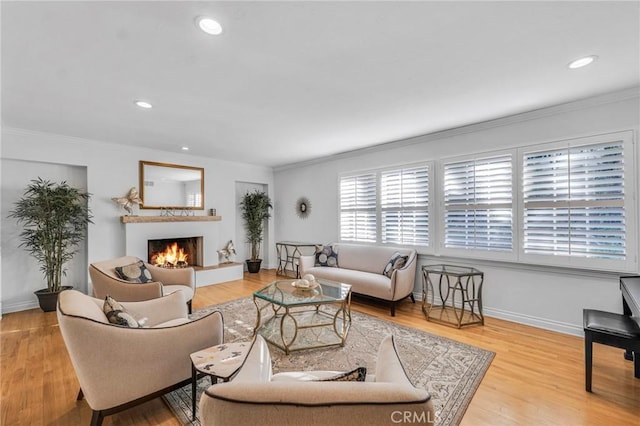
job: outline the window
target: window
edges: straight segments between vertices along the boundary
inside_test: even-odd
[[[623,140],[525,153],[523,157],[523,196],[524,206],[523,249],[525,253],[616,260],[625,260],[627,255],[624,165],[625,161]]]
[[[508,154],[486,158],[444,163],[444,248],[513,252],[513,216],[512,193],[513,184],[512,155]]]
[[[370,173],[356,176],[342,177],[340,181],[340,231],[341,239],[345,241],[368,242],[376,242],[376,209],[377,201],[376,192],[377,186],[375,173]]]
[[[415,167],[381,172],[381,239],[382,243],[429,246],[429,175],[427,166]]]
[[[379,171],[353,176],[345,176],[340,179],[340,235],[342,241],[377,242],[385,244],[424,246],[429,246],[429,220],[430,214],[429,195],[430,189],[429,172],[431,165],[422,164]]]

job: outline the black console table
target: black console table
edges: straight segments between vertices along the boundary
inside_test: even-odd
[[[484,274],[476,268],[439,264],[437,265],[426,265],[422,267],[423,283],[422,309],[428,321],[432,321],[459,328],[470,325],[477,324],[484,325],[484,320],[482,309],[482,287],[484,279]],[[438,284],[434,289],[434,282]]]

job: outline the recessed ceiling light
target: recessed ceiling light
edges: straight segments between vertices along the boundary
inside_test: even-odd
[[[583,67],[588,65],[594,62],[598,57],[595,55],[592,55],[584,57],[575,60],[569,63],[568,66],[571,69],[575,69]]]
[[[189,147],[185,146],[183,146],[182,145],[181,150],[185,151],[189,151]]]
[[[140,108],[149,109],[153,107],[152,104],[149,103],[145,101],[137,100],[133,103]]]
[[[218,22],[211,18],[201,16],[196,18],[196,23],[199,28],[206,33],[212,35],[218,35],[222,33],[222,27]]]

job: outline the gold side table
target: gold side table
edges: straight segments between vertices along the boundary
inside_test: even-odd
[[[306,253],[311,254],[315,253],[316,247],[319,244],[301,242],[281,241],[276,243],[278,266],[276,272],[277,275],[282,275],[287,276],[289,271],[293,273],[295,278],[300,278],[299,267],[299,258]]]
[[[484,321],[482,310],[482,289],[484,278],[484,273],[472,267],[439,264],[422,266],[423,285],[422,308],[427,320],[459,328],[470,325],[478,324],[483,325]]]

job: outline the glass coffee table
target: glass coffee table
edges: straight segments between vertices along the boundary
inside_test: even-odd
[[[266,340],[284,351],[287,355],[293,351],[338,345],[344,346],[351,322],[350,302],[351,298],[351,285],[321,279],[317,279],[313,288],[299,288],[294,286],[295,280],[278,280],[253,293],[253,301],[257,310],[257,317],[254,332],[263,336]]]

